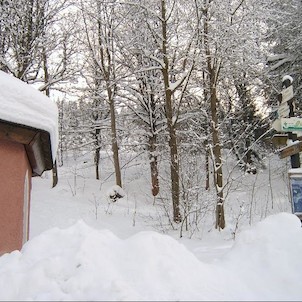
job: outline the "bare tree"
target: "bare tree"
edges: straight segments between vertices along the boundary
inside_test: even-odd
[[[49,95],[49,89],[58,83],[70,79],[75,72],[73,61],[76,53],[75,40],[73,37],[75,30],[71,25],[73,14],[68,12],[69,0],[58,0],[54,1],[44,0],[19,1],[13,0],[11,1],[3,1],[0,3],[1,29],[1,50],[0,55],[1,69],[30,84],[40,84],[39,90],[44,91]]]
[[[295,79],[295,93],[298,98],[302,96],[302,78],[301,74],[302,58],[301,52],[302,42],[302,21],[301,13],[302,5],[300,0],[284,1],[278,0],[272,2],[263,16],[263,21],[267,24],[267,28],[266,42],[269,47],[267,54],[267,69],[269,77],[268,86],[268,90],[272,92],[275,99],[278,92],[280,84],[284,75],[289,74]],[[301,110],[301,106],[298,101],[296,105],[298,110]]]
[[[106,92],[106,99],[108,103],[110,111],[111,145],[112,147],[116,184],[122,186],[121,172],[119,158],[119,152],[117,131],[116,122],[116,104],[117,82],[116,49],[115,32],[117,24],[117,16],[115,12],[116,8],[114,1],[91,1],[88,3],[81,3],[82,17],[83,17],[86,35],[87,46],[94,66],[94,76],[97,83],[96,88],[100,98],[101,98],[101,86]],[[99,147],[96,146],[95,163],[98,164]]]
[[[225,228],[224,205],[224,190],[227,183],[223,184],[223,169],[222,146],[227,141],[223,137],[225,126],[229,124],[228,120],[236,115],[239,124],[246,120],[245,129],[256,125],[254,115],[254,105],[255,97],[260,95],[251,93],[253,89],[261,84],[259,80],[264,61],[259,49],[264,27],[261,20],[263,8],[268,4],[259,2],[255,3],[248,0],[238,1],[195,0],[198,18],[200,22],[200,62],[205,72],[203,77],[206,91],[203,95],[209,99],[211,118],[210,122],[211,132],[211,148],[214,180],[217,198],[216,211],[216,228],[221,229]],[[244,160],[247,166],[251,163],[252,149],[252,135],[247,132],[239,139],[239,132],[231,132],[236,140],[245,140],[243,153],[237,155]],[[238,99],[241,105],[236,106]]]
[[[179,42],[177,34],[180,29],[177,25],[175,31],[172,36],[168,28],[169,28],[170,23],[179,24],[177,23],[180,11],[175,1],[160,0],[160,15],[159,17],[161,26],[160,41],[160,51],[162,56],[161,69],[163,80],[165,104],[165,113],[169,138],[170,156],[170,167],[172,192],[173,216],[174,222],[181,222],[180,202],[179,163],[177,132],[177,122],[179,115],[181,106],[186,90],[194,65],[194,51],[193,54],[193,60],[189,61],[189,54],[191,49],[193,36],[188,36],[188,40],[179,52],[173,46],[172,40]],[[182,60],[182,65],[181,63],[177,60]],[[174,21],[172,18],[174,12]],[[176,81],[176,74],[178,78]]]
[[[214,178],[214,182],[217,194],[216,215],[216,228],[225,228],[224,208],[223,185],[222,160],[221,155],[221,146],[219,134],[219,128],[217,98],[217,83],[221,65],[221,59],[214,56],[214,51],[210,42],[210,34],[209,24],[211,15],[209,9],[208,1],[203,1],[198,9],[197,13],[198,19],[201,19],[200,27],[201,33],[200,37],[201,41],[201,45],[205,59],[205,66],[207,73],[205,80],[205,83],[208,91],[210,106],[211,122],[212,144],[210,149],[213,162]],[[198,8],[198,3],[196,1],[197,6]]]
[[[143,133],[146,138],[143,143],[145,144],[148,153],[150,164],[152,195],[157,196],[160,188],[159,181],[158,154],[158,135],[163,125],[163,112],[162,99],[157,88],[161,86],[158,82],[158,70],[144,70],[145,65],[141,60],[149,60],[150,66],[152,66],[152,60],[145,58],[139,53],[137,55],[137,62],[136,67],[140,66],[143,69],[138,68],[136,72],[134,73],[137,81],[138,82],[131,85],[127,85],[126,90],[130,92],[131,97],[128,97],[127,105],[134,114],[134,121],[145,129],[145,133]]]
[[[142,18],[143,26],[146,30],[143,35],[149,37],[147,44],[142,44],[142,40],[136,37],[135,42],[135,48],[140,50],[138,55],[142,56],[139,74],[144,76],[145,83],[141,81],[139,88],[144,91],[149,91],[148,97],[151,101],[156,95],[158,100],[162,100],[164,106],[165,126],[169,145],[170,177],[173,213],[173,221],[177,223],[181,222],[180,196],[179,169],[179,140],[177,136],[178,121],[192,71],[194,67],[194,57],[195,59],[194,47],[195,35],[194,22],[185,23],[190,19],[192,11],[192,5],[180,5],[177,1],[165,0],[158,0],[151,3],[147,1],[139,1],[136,5],[144,14],[144,18]],[[150,158],[156,168],[156,162],[152,156],[155,136],[150,136]],[[150,79],[151,69],[157,76],[156,81],[150,87],[150,82],[155,79],[154,74]],[[155,177],[153,179],[155,187],[157,181]],[[156,90],[150,90],[151,87],[156,87]],[[150,106],[153,103],[148,100]],[[151,106],[149,113],[153,111]],[[150,172],[154,175],[158,172]],[[154,129],[150,129],[155,133]]]
[[[71,78],[75,71],[72,67],[71,61],[75,53],[75,46],[71,47],[70,40],[74,31],[65,27],[68,21],[61,19],[64,14],[66,17],[65,10],[69,4],[69,0],[58,0],[54,1],[44,0],[19,1],[14,0],[10,1],[0,1],[0,69],[30,84],[39,84],[39,90],[44,92],[48,97],[50,94],[50,88],[63,81]],[[53,175],[53,186],[57,185],[57,171],[56,162],[54,162]]]
[[[119,95],[124,99],[125,104],[132,112],[131,120],[140,128],[139,135],[141,142],[148,155],[149,159],[151,176],[151,190],[153,196],[157,196],[160,188],[159,181],[159,175],[158,158],[159,150],[158,145],[160,144],[159,135],[165,129],[162,89],[161,71],[158,62],[148,56],[147,53],[157,54],[158,48],[153,36],[150,33],[147,20],[149,17],[149,13],[145,6],[133,3],[124,6],[125,14],[127,18],[119,37],[119,51],[123,59],[123,65],[130,77],[125,78],[122,85],[123,89]]]

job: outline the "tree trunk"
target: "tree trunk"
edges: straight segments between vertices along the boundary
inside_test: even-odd
[[[225,225],[224,208],[223,185],[222,161],[221,156],[221,148],[219,136],[219,127],[217,111],[217,95],[216,86],[219,70],[219,63],[213,58],[209,44],[208,37],[208,12],[206,8],[203,11],[205,17],[204,22],[204,39],[205,51],[207,63],[209,89],[210,95],[211,124],[212,136],[213,147],[214,175],[214,181],[216,189],[217,196],[216,213],[216,220],[215,227],[219,229],[224,229]]]
[[[218,128],[217,103],[216,88],[212,80],[211,82],[211,98],[210,96],[211,104],[211,111],[212,119],[211,123],[212,127],[213,152],[214,158],[214,177],[216,188],[217,195],[216,216],[216,222],[215,227],[219,229],[224,229],[225,225],[224,208],[223,185],[222,161],[221,158],[221,149]]]
[[[174,222],[178,223],[181,222],[180,206],[179,193],[180,195],[179,180],[179,172],[178,151],[177,146],[176,131],[173,125],[168,126],[169,130],[170,138],[169,142],[170,150],[171,161],[170,165],[171,174],[172,190],[173,212],[173,218]],[[170,125],[171,121],[167,123]]]
[[[116,184],[122,187],[121,173],[119,159],[119,150],[117,140],[116,121],[115,110],[114,101],[112,97],[112,93],[110,87],[108,90],[107,88],[109,99],[110,108],[111,126],[111,139],[113,156],[115,172]]]
[[[163,79],[164,79],[165,97],[165,110],[169,135],[170,159],[171,182],[172,186],[172,193],[173,215],[173,221],[177,223],[181,222],[180,205],[179,170],[178,153],[176,131],[175,123],[173,123],[173,115],[172,96],[172,92],[169,87],[169,63],[167,53],[167,33],[166,0],[161,0],[162,28],[162,47],[164,66],[162,69]]]
[[[49,79],[49,73],[48,69],[47,58],[44,46],[42,50],[43,63],[44,79],[45,83],[48,83]],[[57,162],[55,158],[53,159],[54,161],[53,165],[52,174],[53,182],[52,187],[54,187],[57,185],[58,181],[58,177]],[[48,87],[47,88],[46,86],[45,93],[49,98],[50,94],[50,88]]]
[[[206,182],[205,189],[208,190],[209,190],[210,186],[210,178],[209,161],[209,155],[210,157],[209,150],[208,142],[206,139],[205,146],[205,161],[206,177]]]
[[[56,159],[55,162],[54,162],[52,171],[53,181],[52,187],[55,187],[56,186],[58,182],[58,177],[57,166]]]
[[[111,17],[111,12],[107,15],[106,8],[107,8],[106,3],[101,2],[96,2],[97,6],[98,18],[97,22],[98,30],[98,43],[100,60],[95,63],[102,68],[100,71],[105,82],[108,99],[110,110],[111,136],[111,144],[113,155],[114,167],[115,171],[116,185],[122,187],[120,164],[119,163],[119,150],[117,140],[116,122],[115,107],[114,97],[116,90],[115,66],[114,62],[115,60],[114,43],[112,43],[112,38],[114,34],[114,28],[112,25],[113,20]],[[103,15],[106,14],[109,19],[106,20],[106,25],[101,18],[106,17]],[[106,42],[111,41],[110,44]]]
[[[96,179],[99,180],[100,178],[99,166],[100,158],[100,141],[99,137],[100,133],[100,129],[96,128],[94,133],[95,145],[94,163],[95,165]]]
[[[149,138],[149,154],[151,175],[152,193],[153,196],[157,196],[159,192],[159,188],[158,171],[158,165],[156,151],[156,135],[155,137],[154,135]]]

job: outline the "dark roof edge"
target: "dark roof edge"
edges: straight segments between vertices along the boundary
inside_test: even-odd
[[[40,176],[44,171],[53,169],[53,162],[51,146],[50,134],[46,131],[15,123],[4,121],[0,119],[0,139],[4,139],[23,144],[25,147],[26,151],[30,164],[32,168],[32,176]]]

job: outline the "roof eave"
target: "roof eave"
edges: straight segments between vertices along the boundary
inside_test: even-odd
[[[32,170],[32,176],[41,176],[44,171],[51,170],[53,167],[53,160],[52,156],[50,135],[47,131],[34,128],[6,121],[0,120],[0,139],[3,139],[23,144],[25,148]]]

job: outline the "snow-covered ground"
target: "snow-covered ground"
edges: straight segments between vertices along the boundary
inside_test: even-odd
[[[226,212],[227,228],[219,233],[213,226],[211,215],[194,234],[184,231],[181,239],[179,227],[173,231],[167,228],[163,210],[150,198],[148,179],[148,165],[138,162],[123,170],[125,196],[113,204],[108,197],[113,185],[112,167],[102,160],[101,181],[94,180],[94,170],[89,157],[69,158],[59,170],[59,183],[55,188],[51,188],[52,181],[50,172],[33,179],[31,213],[30,239],[21,250],[0,256],[0,300],[83,300],[87,301],[98,300],[159,300],[163,301],[192,300],[221,300],[302,301],[302,293],[300,282],[302,275],[302,230],[300,220],[291,213],[286,186],[284,161],[271,162],[276,168],[265,171],[257,177],[250,175],[240,179],[240,186],[233,184],[226,202]]]

